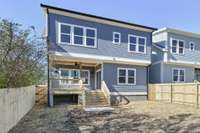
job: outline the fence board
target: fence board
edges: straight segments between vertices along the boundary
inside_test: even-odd
[[[185,104],[194,105],[198,107],[200,103],[200,83],[175,83],[171,84],[151,84],[150,83],[148,92],[149,98],[149,100],[154,100],[170,102],[175,103]]]

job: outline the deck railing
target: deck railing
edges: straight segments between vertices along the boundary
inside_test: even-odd
[[[108,101],[108,104],[111,105],[111,97],[110,96],[111,94],[104,80],[103,82],[102,80],[101,85],[101,89],[105,96]]]
[[[77,89],[81,90],[85,88],[83,88],[83,83],[81,79],[79,78],[76,79],[72,78],[50,78],[51,88],[52,90],[56,89],[69,90],[73,89]]]

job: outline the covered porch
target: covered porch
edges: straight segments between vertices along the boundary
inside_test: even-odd
[[[102,69],[103,63],[98,61],[92,60],[72,59],[55,56],[49,56],[49,89],[50,95],[49,93],[50,106],[53,106],[54,100],[54,96],[64,95],[68,96],[71,95],[75,98],[79,97],[78,98],[78,104],[86,105],[84,104],[86,104],[85,100],[88,98],[84,98],[87,96],[87,92],[92,91],[97,91],[102,92],[102,80],[103,82],[102,75]]]

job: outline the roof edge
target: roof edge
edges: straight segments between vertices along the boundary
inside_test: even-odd
[[[159,29],[158,30],[153,32],[153,36],[154,35],[164,32],[169,32],[178,34],[187,36],[191,37],[198,38],[200,39],[200,34],[186,31],[172,28],[166,27]]]
[[[42,4],[39,5],[43,8],[47,8],[57,10],[71,13],[80,15],[94,18],[101,19],[114,22],[123,24],[131,26],[133,26],[146,29],[152,30],[152,32],[157,30],[159,29],[151,27],[138,24],[127,22],[119,20],[108,18],[94,15],[80,12],[66,9],[61,8],[48,5],[40,3]]]

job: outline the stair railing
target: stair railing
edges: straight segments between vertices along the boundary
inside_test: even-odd
[[[102,80],[101,85],[101,89],[105,96],[109,105],[111,105],[111,96],[110,98],[111,94],[104,80],[103,82]]]

